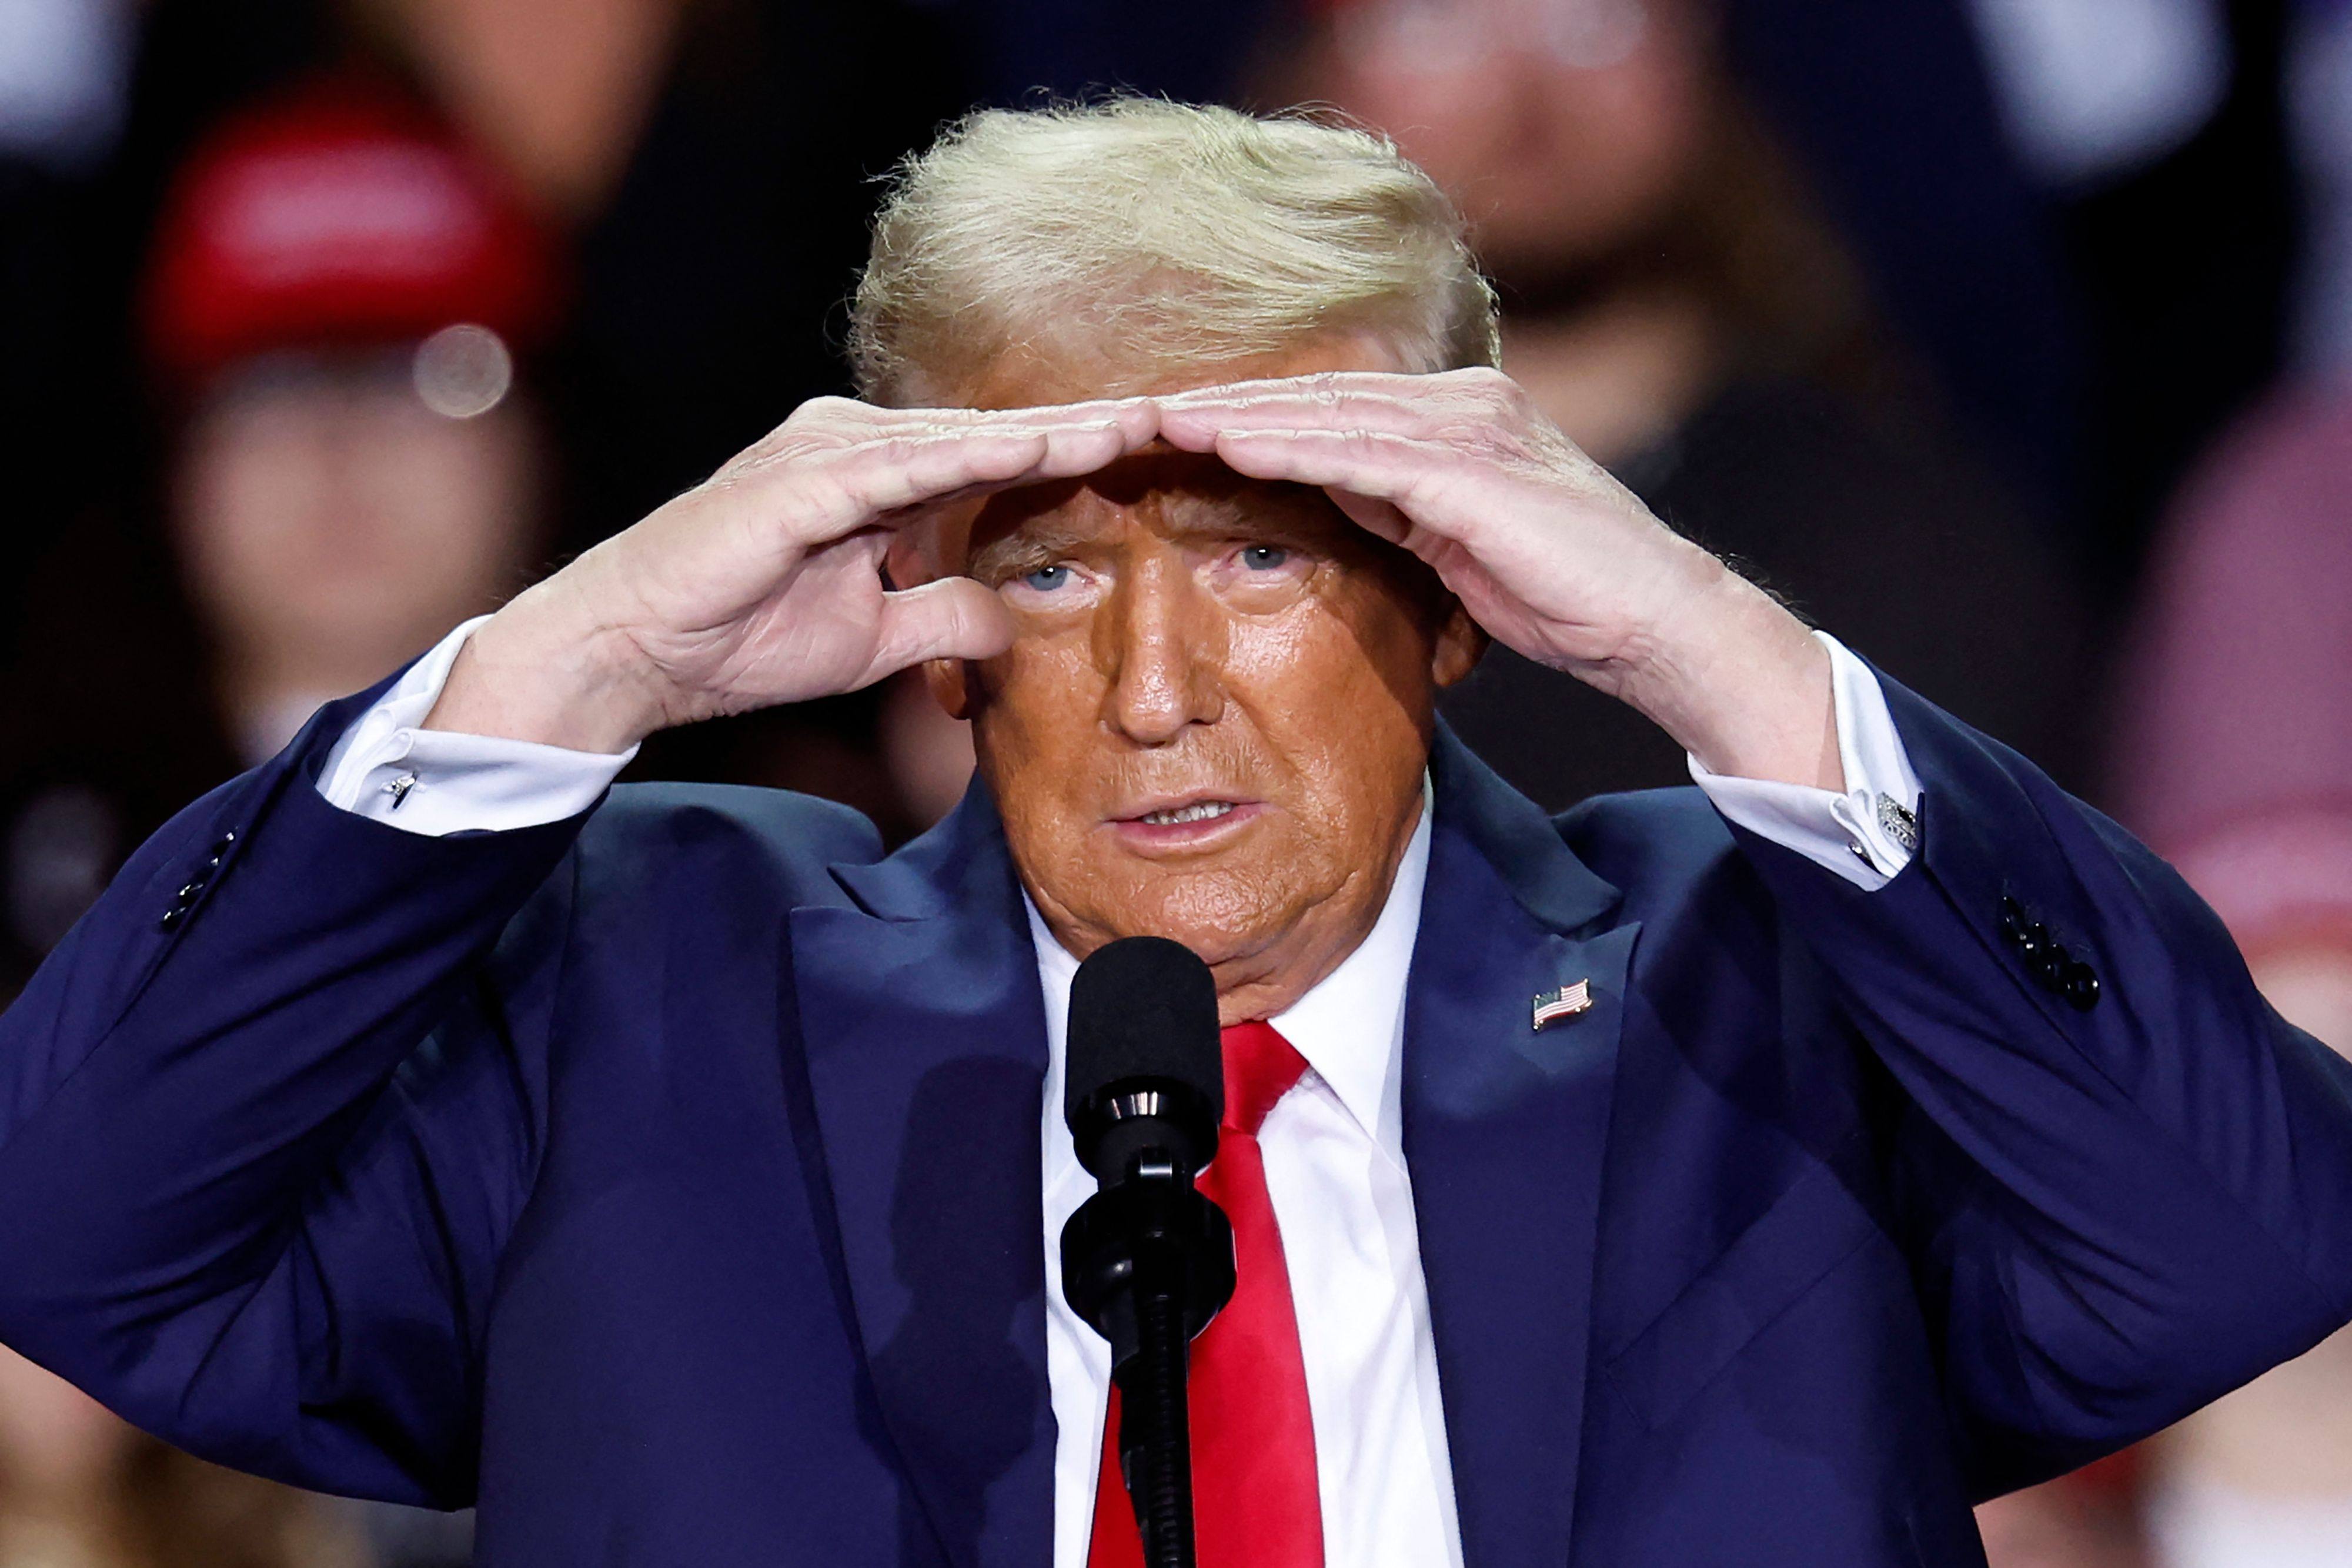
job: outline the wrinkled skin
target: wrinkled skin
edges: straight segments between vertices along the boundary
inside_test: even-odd
[[[964,668],[934,666],[934,686],[973,717],[981,769],[1001,806],[1013,858],[1051,930],[1075,954],[1139,932],[1179,939],[1213,964],[1229,1020],[1276,1010],[1341,960],[1376,917],[1419,816],[1435,688],[1470,669],[1477,633],[1417,562],[1356,528],[1318,491],[1244,480],[1210,458],[1176,454],[1133,458],[1088,482],[1001,497],[976,529],[968,570],[1003,596],[1016,622],[1008,652]],[[1149,810],[1208,800],[1233,803],[1229,815],[1193,826],[1157,829],[1136,821]]]
[[[1118,936],[1148,933],[1181,941],[1212,964],[1227,1022],[1278,1011],[1338,964],[1374,922],[1419,818],[1435,692],[1473,667],[1483,635],[1425,566],[1358,527],[1318,488],[1245,478],[1215,458],[1152,446],[1086,478],[1005,492],[904,538],[891,559],[894,580],[962,572],[996,591],[1013,619],[1013,645],[993,659],[929,665],[931,688],[951,713],[971,717],[981,770],[1001,809],[1014,861],[1049,929],[1079,956]],[[1075,393],[1054,366],[1005,367],[982,394],[994,407],[1058,400]],[[1353,346],[1310,350],[1252,368],[1265,375],[1384,365],[1376,350]],[[1150,810],[1208,800],[1236,808],[1214,821],[1160,829],[1136,821]]]
[[[1150,932],[1182,940],[1212,961],[1228,1020],[1278,1014],[1337,966],[1375,921],[1417,819],[1435,690],[1468,672],[1486,634],[1631,703],[1719,773],[1839,788],[1827,654],[1781,607],[1655,519],[1492,369],[1404,375],[1379,344],[1341,338],[1255,361],[1141,373],[1086,361],[1015,360],[995,365],[949,410],[890,410],[819,399],[701,486],[519,598],[474,635],[427,724],[611,752],[669,723],[853,688],[919,663],[950,712],[970,715],[1021,877],[1055,937],[1081,958],[1114,936]]]

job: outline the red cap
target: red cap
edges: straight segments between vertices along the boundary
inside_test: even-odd
[[[474,322],[522,344],[546,329],[554,307],[553,262],[548,238],[492,170],[418,105],[372,83],[333,78],[236,116],[202,143],[179,173],[164,208],[151,258],[146,303],[149,347],[157,363],[176,375],[198,377],[239,358],[277,350],[414,341],[454,322]]]

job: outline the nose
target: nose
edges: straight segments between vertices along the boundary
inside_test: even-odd
[[[1195,582],[1182,556],[1171,550],[1149,552],[1131,561],[1096,622],[1094,654],[1107,680],[1104,723],[1135,744],[1155,747],[1175,741],[1192,724],[1213,724],[1223,713],[1224,695],[1220,668],[1226,641],[1223,617]]]

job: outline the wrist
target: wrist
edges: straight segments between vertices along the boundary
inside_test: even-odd
[[[666,724],[663,709],[633,641],[583,613],[559,576],[529,589],[481,625],[460,651],[423,728],[526,741],[583,752],[619,755]]]
[[[1798,619],[1765,591],[1718,561],[1703,580],[1630,642],[1621,694],[1708,768],[1721,775],[1843,790],[1844,776],[1838,746],[1831,661],[1828,652]]]

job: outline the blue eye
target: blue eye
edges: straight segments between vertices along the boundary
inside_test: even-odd
[[[1248,569],[1254,571],[1276,570],[1287,562],[1288,553],[1287,549],[1268,545],[1255,545],[1242,550],[1242,560]]]
[[[1050,593],[1065,585],[1069,576],[1068,568],[1061,565],[1051,565],[1025,573],[1022,580],[1024,584],[1034,591]]]

